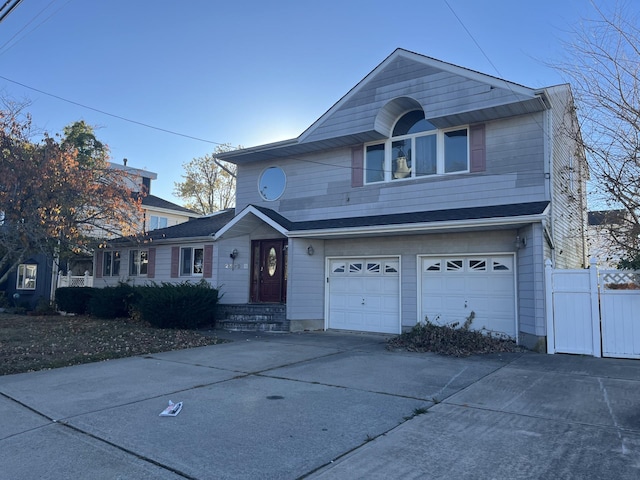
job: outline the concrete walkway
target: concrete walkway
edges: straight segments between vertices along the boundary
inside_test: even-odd
[[[640,478],[640,361],[526,353],[477,356],[462,359],[385,350],[386,335],[317,332],[300,334],[229,334],[232,343],[25,374],[0,377],[0,477],[10,479],[192,479],[275,478],[370,479],[409,478],[456,479]],[[184,409],[177,417],[158,417],[170,400],[184,402]]]

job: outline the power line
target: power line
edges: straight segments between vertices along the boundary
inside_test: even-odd
[[[1,8],[0,6],[0,23],[23,1],[21,0],[7,0]]]
[[[0,79],[19,85],[23,87],[65,102],[105,115],[134,124],[160,131],[174,135],[216,145],[226,145],[223,143],[217,142],[177,132],[167,129],[155,126],[142,122],[134,120],[118,115],[114,114],[71,100],[62,97],[36,88],[8,78],[4,76],[0,75]]]

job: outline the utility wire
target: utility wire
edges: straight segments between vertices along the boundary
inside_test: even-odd
[[[155,126],[114,114],[67,99],[62,97],[27,85],[0,75],[0,79],[19,85],[23,87],[65,102],[103,114],[124,121],[142,126],[174,135],[216,145],[225,145],[222,143],[213,141],[181,133]]]

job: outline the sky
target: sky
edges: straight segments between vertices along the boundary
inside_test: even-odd
[[[182,180],[184,163],[213,152],[218,144],[248,147],[297,137],[390,54],[399,47],[534,88],[567,82],[551,65],[563,59],[563,47],[583,19],[595,16],[592,0],[393,0],[324,0],[315,2],[302,0],[25,0],[0,23],[0,98],[26,102],[34,126],[53,135],[79,119],[94,127],[97,138],[109,146],[112,161],[155,172],[159,177],[152,183],[153,194],[182,205],[182,200],[174,196],[174,183]],[[594,0],[597,5],[608,5],[612,0]]]

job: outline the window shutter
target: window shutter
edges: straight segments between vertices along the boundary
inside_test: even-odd
[[[205,245],[204,248],[203,276],[205,278],[212,278],[213,256],[213,245]]]
[[[102,278],[103,276],[103,272],[104,252],[102,251],[97,251],[96,254],[95,277],[98,278]]]
[[[486,155],[485,132],[485,124],[470,126],[470,147],[471,151],[470,160],[470,172],[480,172],[486,170]]]
[[[148,254],[147,277],[149,278],[155,278],[155,274],[156,252],[156,248],[149,248],[148,250]]]
[[[364,159],[363,148],[364,147],[360,146],[356,148],[352,148],[351,155],[352,159],[351,160],[352,187],[359,187],[363,186],[363,169]]]
[[[171,278],[175,278],[179,277],[179,265],[180,247],[175,246],[171,248],[171,265],[170,274]]]

